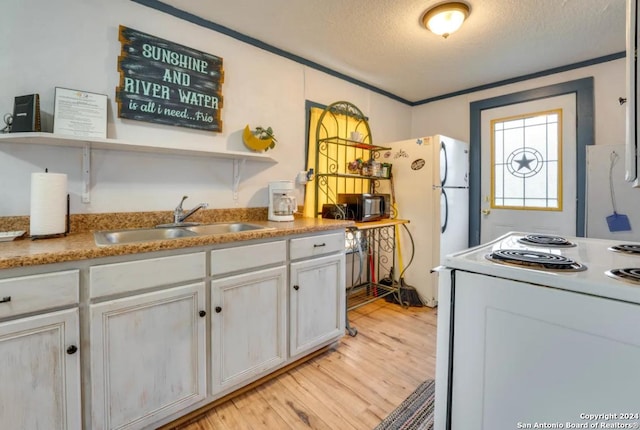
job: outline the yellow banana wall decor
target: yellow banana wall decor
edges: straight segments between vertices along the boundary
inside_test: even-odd
[[[247,124],[243,132],[243,141],[246,146],[252,150],[257,152],[266,151],[275,147],[276,140],[271,127],[266,128],[258,127],[254,130],[249,129],[251,128]]]

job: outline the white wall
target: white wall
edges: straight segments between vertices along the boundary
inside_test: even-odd
[[[461,140],[470,141],[470,119],[469,108],[471,102],[588,77],[594,77],[595,129],[595,144],[617,144],[624,143],[625,108],[619,104],[618,97],[625,97],[625,59],[619,59],[608,62],[516,83],[433,102],[413,108],[411,131],[412,136],[420,136],[438,133],[450,136]]]
[[[152,142],[158,145],[177,145],[194,149],[210,148],[248,151],[242,143],[241,132],[245,125],[272,127],[278,140],[277,147],[268,153],[277,160],[276,164],[247,161],[241,182],[239,200],[234,202],[231,191],[232,161],[197,157],[96,150],[92,154],[92,176],[91,203],[83,204],[80,199],[81,150],[36,145],[0,144],[0,216],[25,215],[29,214],[30,174],[45,169],[68,174],[72,213],[171,210],[185,193],[190,196],[184,207],[203,201],[209,202],[212,208],[267,206],[266,183],[271,180],[294,178],[297,171],[305,169],[305,100],[326,104],[342,100],[351,101],[370,117],[373,141],[390,141],[409,137],[411,108],[388,98],[215,32],[126,0],[99,1],[95,0],[23,0],[6,3],[0,16],[0,26],[3,30],[0,70],[0,114],[12,112],[14,96],[40,93],[44,131],[51,131],[54,89],[58,86],[109,95],[108,137],[134,142]],[[221,90],[225,101],[222,110],[223,132],[215,133],[120,119],[116,118],[115,89],[118,85],[117,57],[120,53],[119,24],[221,57],[226,76]]]
[[[587,221],[587,237],[606,238],[629,241],[640,241],[640,194],[639,190],[630,186],[628,182],[624,182],[624,160],[625,144],[607,145],[601,144],[592,146],[587,148]],[[620,228],[612,228],[607,221],[608,216],[613,216],[614,202],[617,214],[626,216],[631,230],[620,230]],[[611,178],[608,177],[611,169]]]

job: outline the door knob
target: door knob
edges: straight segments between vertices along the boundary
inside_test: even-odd
[[[482,212],[481,213],[484,215],[489,215],[491,211],[489,209],[485,209],[480,211]]]

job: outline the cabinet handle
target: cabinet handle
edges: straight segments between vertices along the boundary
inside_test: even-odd
[[[0,303],[4,303],[12,301],[11,300],[11,296],[6,296],[1,299],[0,298]]]
[[[299,290],[299,285],[295,285],[293,286],[294,290],[297,290],[295,291]]]
[[[222,309],[220,306],[216,306],[215,308],[215,312],[218,313],[219,313],[223,310]]]
[[[200,311],[199,312],[199,316],[201,317],[205,317],[206,315],[206,311],[202,310]]]
[[[68,347],[66,351],[67,353],[67,354],[71,355],[77,352],[78,348],[74,345],[72,345]]]
[[[323,247],[327,245],[324,243],[320,243],[322,244],[314,244],[314,248],[321,247]]]

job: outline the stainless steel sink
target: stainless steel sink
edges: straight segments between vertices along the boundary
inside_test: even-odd
[[[187,237],[196,237],[197,233],[181,228],[148,228],[146,229],[136,229],[109,231],[100,231],[94,232],[94,238],[97,245],[102,246],[152,241],[159,240],[173,239]]]
[[[248,223],[239,222],[237,223],[217,223],[184,227],[131,229],[125,230],[101,231],[94,232],[94,237],[95,241],[98,246],[107,246],[112,245],[144,242],[158,240],[164,240],[205,235],[224,234],[255,230],[269,230],[274,228]]]
[[[231,223],[220,222],[222,223],[217,223],[194,226],[186,227],[185,229],[200,235],[206,235],[219,234],[243,232],[244,231],[259,230],[274,229],[272,228],[259,225],[241,222]]]

